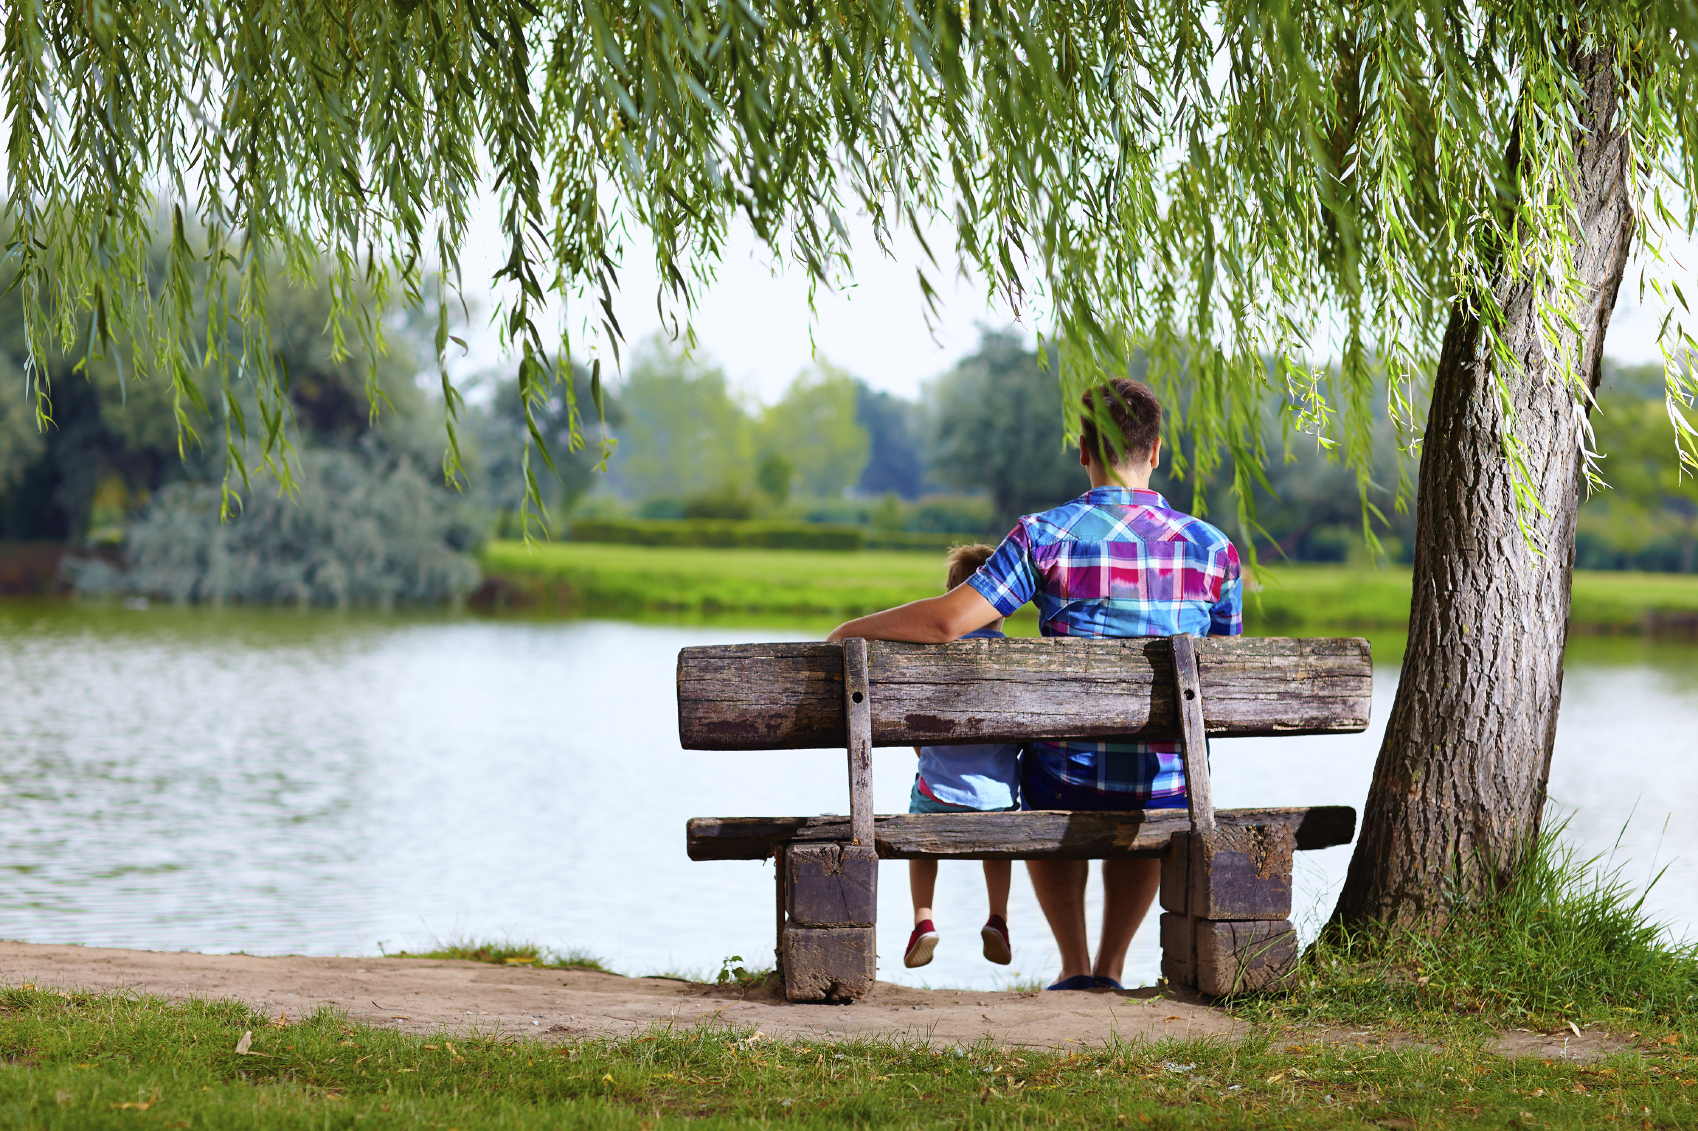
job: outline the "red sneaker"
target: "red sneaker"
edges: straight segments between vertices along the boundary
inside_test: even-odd
[[[920,922],[912,931],[904,957],[904,965],[909,968],[916,968],[929,964],[940,938],[932,921],[928,919]]]
[[[1009,965],[1012,957],[1011,945],[1006,923],[1001,915],[991,915],[981,930],[984,957],[993,963],[1001,965]]]

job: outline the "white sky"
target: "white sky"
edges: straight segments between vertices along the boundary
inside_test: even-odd
[[[933,329],[928,329],[925,304],[915,273],[925,256],[910,234],[895,244],[895,259],[882,254],[867,224],[852,228],[854,279],[837,291],[820,290],[809,313],[807,271],[792,263],[775,264],[744,223],[738,222],[713,285],[702,297],[693,321],[701,352],[721,366],[740,391],[767,404],[778,400],[791,380],[818,356],[866,380],[871,386],[913,398],[924,382],[944,372],[977,345],[980,323],[999,328],[1016,323],[1013,311],[987,303],[983,283],[963,279],[946,251],[954,244],[944,228],[927,234],[940,265],[927,273],[941,300]],[[493,201],[485,196],[473,210],[473,228],[461,259],[468,299],[483,294],[482,313],[475,312],[470,357],[457,368],[468,373],[496,361],[496,334],[483,326],[494,301],[485,283],[506,258]],[[621,270],[615,312],[631,346],[663,328],[655,307],[657,277],[648,247],[629,255]],[[1035,341],[1031,312],[1019,321]]]
[[[852,229],[854,282],[836,291],[821,290],[810,315],[807,272],[792,263],[776,263],[740,223],[728,244],[716,283],[703,296],[693,321],[702,352],[720,365],[743,393],[766,404],[777,400],[793,377],[817,354],[879,388],[910,398],[976,346],[980,324],[1001,327],[1017,322],[1012,310],[988,302],[981,280],[963,277],[952,258],[944,258],[953,243],[947,228],[927,233],[941,264],[930,276],[941,297],[934,329],[928,329],[925,304],[915,276],[924,254],[910,235],[896,243],[894,259],[881,252],[866,225]],[[462,261],[468,297],[484,296],[481,315],[475,311],[470,356],[456,368],[466,373],[497,363],[496,333],[482,326],[493,303],[486,282],[506,257],[492,200],[486,196],[473,211],[473,228]],[[1640,262],[1630,262],[1609,332],[1606,355],[1627,365],[1661,360],[1655,337],[1665,309],[1648,288],[1645,306],[1637,301]],[[614,306],[629,345],[663,328],[655,307],[656,275],[646,247],[626,257]],[[1689,279],[1697,258],[1691,244],[1680,245],[1678,277]],[[1027,309],[1018,323],[1034,341],[1043,310]]]

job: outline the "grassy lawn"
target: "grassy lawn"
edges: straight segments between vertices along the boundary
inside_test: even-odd
[[[0,1124],[10,1128],[523,1128],[807,1127],[1506,1128],[1691,1127],[1698,1121],[1698,1061],[1689,1046],[1670,1045],[1585,1067],[1550,1060],[1501,1058],[1465,1041],[1392,1044],[1365,1048],[1269,1034],[1241,1042],[1162,1042],[1061,1052],[766,1040],[745,1030],[656,1030],[635,1039],[576,1043],[407,1036],[350,1024],[327,1010],[282,1028],[240,1005],[16,990],[0,992]]]
[[[1492,897],[1457,904],[1450,922],[1434,929],[1328,940],[1307,953],[1286,992],[1250,997],[1233,1006],[1252,1027],[1245,1040],[1122,1042],[1062,1051],[870,1041],[770,1040],[746,1029],[664,1027],[627,1039],[566,1042],[445,1034],[421,1037],[355,1024],[327,1009],[288,1025],[228,1001],[173,1002],[123,993],[83,994],[26,986],[0,989],[0,1128],[425,1128],[469,1131],[541,1128],[1042,1128],[1691,1128],[1698,1122],[1698,948],[1666,940],[1616,874],[1576,858],[1548,831],[1518,885]],[[1564,1030],[1625,1034],[1628,1045],[1597,1063],[1496,1055],[1487,1044],[1499,1029]],[[492,963],[540,960],[534,947],[468,945],[457,950]]]
[[[517,603],[621,615],[667,614],[687,618],[768,616],[828,624],[940,592],[945,569],[941,553],[683,549],[566,542],[530,548],[516,542],[493,542],[484,553],[485,570],[504,585]],[[1410,599],[1410,569],[1396,565],[1381,568],[1287,564],[1262,570],[1260,589],[1246,595],[1246,620],[1251,632],[1280,633],[1302,626],[1368,629],[1401,629],[1407,622]],[[1698,576],[1580,571],[1574,577],[1573,623],[1591,631],[1638,631],[1649,612],[1698,614]],[[1036,634],[1036,619],[1027,609],[1014,617],[1013,632]]]

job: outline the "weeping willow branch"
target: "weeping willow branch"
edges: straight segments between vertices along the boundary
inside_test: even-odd
[[[1389,412],[1409,449],[1447,314],[1459,304],[1479,312],[1488,349],[1504,350],[1490,297],[1505,275],[1539,278],[1552,365],[1587,395],[1559,341],[1574,300],[1567,169],[1580,93],[1571,64],[1575,44],[1609,45],[1616,61],[1645,235],[1693,229],[1695,192],[1694,6],[1684,2],[1335,3],[1011,3],[1000,0],[278,0],[270,3],[18,0],[7,6],[1,73],[7,118],[6,257],[29,319],[29,390],[44,426],[53,413],[44,360],[54,351],[117,359],[130,377],[169,381],[184,443],[197,442],[188,410],[220,398],[229,460],[225,511],[251,483],[244,440],[257,439],[259,470],[291,484],[289,403],[267,339],[267,278],[329,264],[336,300],[329,333],[379,356],[386,303],[436,303],[438,368],[448,415],[444,475],[459,476],[458,398],[445,365],[472,198],[492,181],[507,258],[496,274],[503,339],[516,354],[527,416],[555,392],[572,359],[620,361],[614,298],[633,226],[651,235],[665,305],[687,321],[738,216],[768,248],[826,284],[849,264],[848,217],[864,213],[880,241],[946,223],[955,248],[928,248],[917,297],[927,302],[949,252],[1015,308],[1046,304],[1068,398],[1141,350],[1193,443],[1195,483],[1230,465],[1243,522],[1265,458],[1257,419],[1270,400],[1353,467],[1367,499],[1375,414]],[[1688,465],[1698,468],[1685,316],[1666,326],[1670,409]],[[527,521],[547,522],[535,474],[554,459],[534,425],[525,451]],[[570,380],[573,449],[587,442]],[[235,389],[250,382],[259,419],[247,419]],[[164,237],[165,269],[150,266],[149,248]]]

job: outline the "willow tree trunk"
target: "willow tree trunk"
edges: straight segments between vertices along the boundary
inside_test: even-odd
[[[1420,470],[1410,634],[1399,684],[1364,813],[1362,830],[1333,920],[1401,922],[1443,915],[1453,894],[1481,889],[1511,876],[1540,822],[1560,702],[1577,510],[1584,482],[1574,391],[1546,357],[1560,347],[1578,360],[1576,372],[1596,389],[1606,331],[1627,257],[1633,221],[1627,190],[1627,148],[1617,121],[1617,97],[1609,54],[1577,54],[1575,64],[1587,87],[1572,176],[1577,270],[1583,287],[1574,316],[1583,333],[1562,342],[1542,342],[1536,307],[1538,280],[1503,281],[1495,297],[1506,318],[1505,335],[1519,363],[1514,372],[1498,373],[1476,317],[1460,306],[1453,310],[1436,375]],[[1532,554],[1517,523],[1517,501],[1503,442],[1510,428],[1521,445],[1542,512],[1521,511],[1543,556]],[[1509,391],[1515,420],[1509,426],[1496,384],[1500,377]]]

